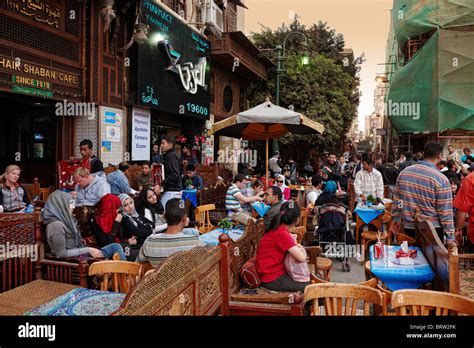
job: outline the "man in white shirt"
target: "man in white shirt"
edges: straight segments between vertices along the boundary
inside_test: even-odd
[[[380,172],[373,167],[373,160],[368,156],[363,156],[362,163],[362,170],[357,173],[355,179],[354,183],[354,187],[355,193],[357,198],[361,198],[364,202],[370,194],[375,198],[383,198],[384,194],[384,187],[383,178]]]
[[[280,160],[280,153],[276,151],[273,157],[269,159],[269,168],[273,174],[274,176],[281,173],[283,165]]]

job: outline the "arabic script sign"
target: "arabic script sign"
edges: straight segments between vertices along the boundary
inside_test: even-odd
[[[21,14],[31,18],[37,22],[44,23],[59,30],[60,26],[61,10],[58,8],[47,3],[43,0],[0,0],[0,7],[9,9],[10,10]]]
[[[208,120],[210,112],[210,92],[208,87],[210,83],[210,42],[194,30],[159,3],[149,0],[143,0],[141,9],[145,24],[150,25],[149,38],[147,43],[138,47],[138,58],[135,78],[138,82],[137,89],[137,104],[173,114],[191,116]]]

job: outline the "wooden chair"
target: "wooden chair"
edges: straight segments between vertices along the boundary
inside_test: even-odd
[[[300,226],[303,226],[307,231],[308,223],[308,219],[309,213],[308,209],[304,208],[301,209],[300,218]]]
[[[195,210],[195,216],[196,222],[200,224],[199,225],[198,229],[201,234],[207,233],[215,229],[215,226],[212,225],[210,218],[210,211],[212,211],[216,209],[214,204],[206,204],[208,205],[198,206]]]
[[[312,300],[311,315],[344,316],[362,315],[366,316],[371,315],[379,315],[383,313],[382,310],[384,303],[382,293],[376,289],[361,285],[339,284],[331,283],[325,284],[316,284],[310,285],[305,288],[304,299],[304,304]],[[322,312],[319,303],[318,299],[323,299],[324,307],[324,312]],[[363,310],[357,310],[360,302],[363,306]]]
[[[396,311],[396,315],[407,316],[405,315],[416,316],[424,316],[433,315],[437,316],[460,315],[465,315],[474,316],[474,301],[464,296],[441,292],[425,290],[398,290],[393,292],[391,305]]]
[[[143,277],[143,267],[138,263],[126,261],[108,260],[110,261],[101,261],[93,263],[89,268],[89,276],[99,275],[104,277],[101,283],[100,290],[105,291],[109,291],[109,287],[115,292],[128,293],[131,288]],[[112,283],[108,283],[110,279]]]

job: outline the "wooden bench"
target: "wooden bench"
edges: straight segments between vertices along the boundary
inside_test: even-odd
[[[417,217],[416,224],[416,236],[417,244],[421,249],[425,257],[436,275],[433,284],[433,290],[449,292],[455,294],[462,295],[474,299],[474,254],[463,254],[455,255],[444,246],[431,222],[423,220]]]
[[[223,283],[221,279],[222,257],[222,252],[220,248],[209,249],[202,247],[196,247],[189,251],[173,254],[155,270],[149,273],[134,287],[130,291],[118,310],[112,314],[130,316],[139,315],[160,316],[164,315],[195,316],[215,315],[223,309]]]
[[[221,271],[221,277],[225,291],[223,294],[223,315],[294,315],[298,316],[303,314],[302,293],[297,293],[283,292],[279,293],[271,292],[263,288],[257,289],[258,294],[252,294],[245,287],[240,278],[239,272],[243,265],[255,255],[258,244],[264,233],[265,229],[264,224],[261,218],[256,225],[251,220],[246,227],[244,234],[239,240],[235,242],[230,239],[228,235],[222,234],[219,239],[223,255],[223,259]],[[311,261],[315,263],[316,254],[314,254]]]

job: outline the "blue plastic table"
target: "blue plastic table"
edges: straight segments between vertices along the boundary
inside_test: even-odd
[[[401,289],[416,289],[433,279],[435,274],[421,251],[418,247],[410,247],[410,249],[417,249],[417,257],[414,259],[415,265],[403,265],[399,264],[395,254],[400,248],[400,246],[385,246],[384,255],[383,259],[374,259],[373,248],[373,244],[370,248],[370,268],[372,273],[389,287],[393,291]]]
[[[219,243],[219,237],[223,232],[221,228],[214,230],[204,234],[199,237],[200,240],[203,244],[217,246]],[[244,230],[239,228],[233,228],[229,235],[230,238],[235,241],[239,240],[243,235],[244,234]]]
[[[354,211],[357,215],[365,224],[369,224],[371,222],[379,216],[384,213],[384,210],[380,210],[365,208],[356,207]]]
[[[187,201],[185,200],[189,200],[194,207],[197,207],[197,190],[195,189],[193,190],[182,190],[182,200]]]

